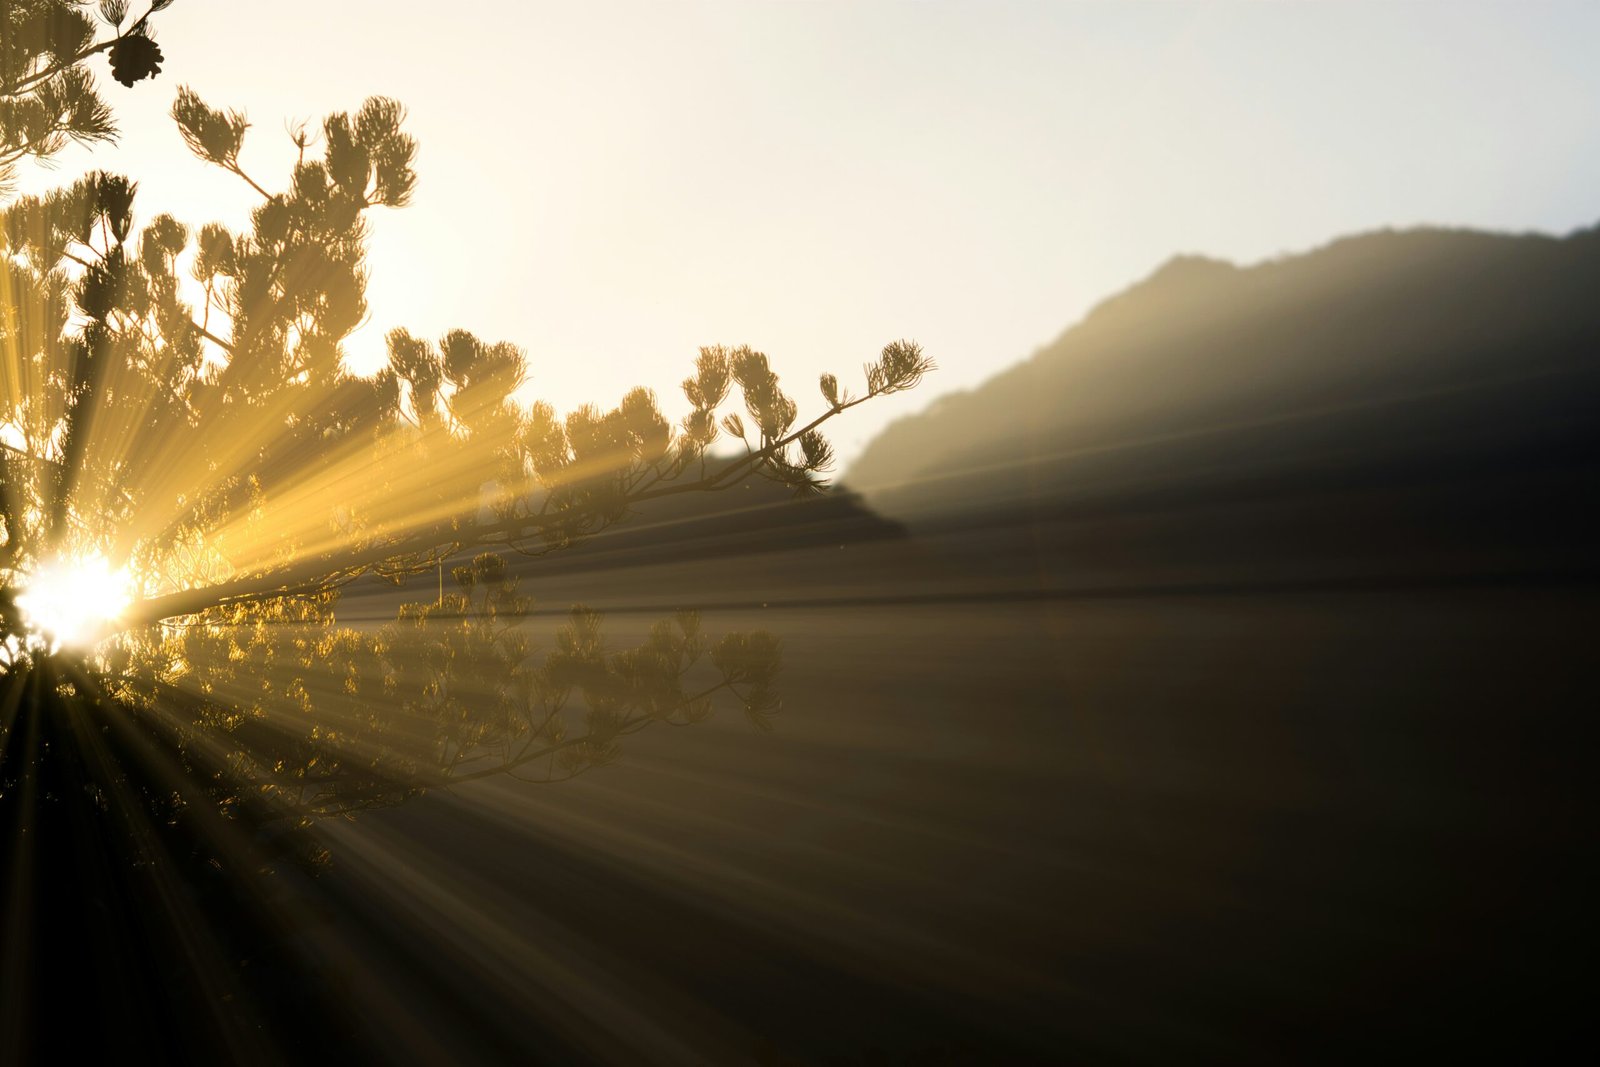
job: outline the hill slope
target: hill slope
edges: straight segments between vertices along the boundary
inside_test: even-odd
[[[1143,282],[1105,302],[1028,361],[885,430],[844,478],[882,512],[922,528],[978,523],[1038,528],[1091,516],[1102,526],[1116,515],[1220,506],[1233,517],[1221,526],[1175,521],[1170,542],[1142,559],[1192,552],[1205,539],[1303,555],[1322,537],[1322,555],[1455,554],[1484,566],[1552,559],[1579,548],[1558,531],[1576,489],[1593,483],[1585,454],[1596,442],[1592,416],[1600,391],[1600,229],[1558,238],[1437,230],[1374,233],[1336,241],[1312,252],[1245,268],[1192,256],[1174,259]],[[1108,534],[1093,547],[1080,536],[1072,557],[1080,562],[1106,548]],[[1057,548],[1078,535],[1061,527],[1042,539]],[[1241,515],[1259,504],[1275,511],[1265,525]],[[1296,517],[1283,512],[1288,496],[1310,501]],[[1450,528],[1418,531],[1416,520]]]

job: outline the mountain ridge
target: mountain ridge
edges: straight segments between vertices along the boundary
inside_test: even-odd
[[[1600,276],[1600,229],[1590,227],[1563,236],[1492,233],[1459,228],[1418,227],[1371,231],[1338,238],[1314,249],[1242,266],[1204,256],[1176,255],[1142,280],[1103,301],[1037,352],[972,389],[936,398],[923,412],[894,421],[869,443],[841,481],[877,504],[914,515],[930,506],[893,490],[919,478],[982,466],[971,457],[998,449],[1018,455],[1050,453],[1191,427],[1204,416],[1264,415],[1274,402],[1314,403],[1327,398],[1350,400],[1447,384],[1450,373],[1492,374],[1510,344],[1536,337],[1544,354],[1600,335],[1600,316],[1580,307],[1587,294],[1562,280]],[[1509,291],[1508,308],[1484,297],[1494,287]],[[1252,350],[1242,355],[1227,352],[1230,333]],[[1554,330],[1529,328],[1540,314]]]

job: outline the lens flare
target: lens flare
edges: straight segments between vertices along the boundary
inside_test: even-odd
[[[47,641],[52,649],[63,646],[83,648],[95,644],[133,600],[131,576],[126,568],[113,569],[104,556],[95,554],[56,560],[34,571],[16,600],[28,627]]]

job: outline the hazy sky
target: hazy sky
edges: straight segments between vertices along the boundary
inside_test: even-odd
[[[833,435],[846,462],[884,423],[1029,355],[1093,305],[1180,251],[1248,261],[1308,248],[1345,232],[1424,223],[1564,232],[1600,219],[1600,3],[1001,3],[584,3],[277,0],[273,4],[180,0],[155,25],[168,62],[161,78],[126,89],[101,76],[123,122],[122,146],[94,152],[94,164],[138,177],[144,216],[168,209],[187,221],[242,221],[254,193],[188,155],[166,113],[179,82],[252,118],[243,161],[263,184],[281,185],[290,159],[285,126],[383,94],[402,100],[421,145],[415,204],[376,218],[369,297],[374,320],[352,347],[374,353],[391,325],[434,336],[456,325],[522,345],[532,357],[534,391],[564,408],[648,384],[679,411],[678,383],[700,344],[746,342],[767,352],[807,412],[822,369],[851,379],[886,340],[917,338],[943,368],[918,391],[854,411]],[[28,188],[62,181],[90,164],[76,151]]]

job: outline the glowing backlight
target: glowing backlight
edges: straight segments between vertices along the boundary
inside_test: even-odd
[[[102,555],[57,560],[38,569],[29,576],[15,601],[29,628],[49,641],[52,646],[87,647],[106,635],[132,600],[132,584],[126,568],[114,570]]]

